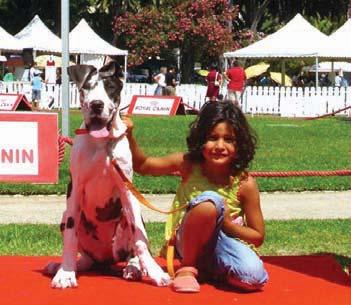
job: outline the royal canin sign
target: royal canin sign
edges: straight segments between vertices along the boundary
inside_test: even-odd
[[[57,183],[58,179],[58,120],[57,113],[24,112],[0,111],[0,182],[19,182],[42,183]]]

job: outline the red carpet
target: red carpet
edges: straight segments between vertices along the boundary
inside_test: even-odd
[[[122,305],[126,304],[139,305],[185,305],[189,304],[202,305],[228,305],[232,304],[249,305],[291,305],[347,305],[351,305],[350,277],[342,271],[340,267],[331,256],[264,257],[264,261],[270,276],[270,280],[263,291],[254,293],[244,293],[225,287],[216,287],[206,284],[201,284],[201,290],[199,294],[185,295],[173,293],[169,287],[159,288],[144,282],[129,282],[111,275],[84,274],[79,277],[79,288],[75,289],[58,290],[50,288],[50,279],[42,274],[41,271],[48,261],[58,261],[60,258],[44,257],[30,257],[6,256],[0,258],[0,305],[57,305],[70,304],[78,305],[111,304]],[[165,265],[163,260],[159,260],[161,264]]]

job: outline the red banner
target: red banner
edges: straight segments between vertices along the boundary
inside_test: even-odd
[[[0,181],[11,182],[51,183],[58,183],[58,117],[57,113],[19,112],[0,111]]]

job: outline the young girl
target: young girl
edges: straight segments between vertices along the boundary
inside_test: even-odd
[[[188,152],[184,153],[175,153],[161,157],[153,157],[145,155],[138,145],[132,134],[133,123],[126,119],[135,172],[142,174],[163,175],[180,172],[182,180],[175,197],[172,208],[174,209],[186,203],[187,208],[170,216],[166,224],[166,240],[170,239],[175,231],[176,250],[182,265],[177,271],[172,286],[176,292],[199,292],[200,287],[197,281],[198,273],[208,280],[224,281],[237,288],[249,291],[261,289],[268,279],[267,273],[253,247],[262,245],[265,233],[263,217],[261,211],[258,187],[254,179],[246,172],[249,162],[254,158],[256,139],[241,110],[231,102],[206,103],[190,127],[190,133],[187,139]]]

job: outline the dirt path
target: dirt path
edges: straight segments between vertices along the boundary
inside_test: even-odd
[[[261,193],[261,203],[263,212],[265,219],[326,219],[347,218],[351,217],[350,201],[351,197],[351,191],[344,191],[340,192],[327,192],[271,193]],[[62,214],[65,208],[65,196],[57,196],[53,195],[45,196],[25,196],[17,195],[15,196],[0,196],[0,223],[43,223],[56,224],[60,223]],[[146,198],[156,206],[164,210],[169,210],[174,194],[168,194],[166,195],[146,195]],[[161,221],[165,221],[167,216],[148,209],[143,206],[142,211],[145,222]]]

